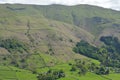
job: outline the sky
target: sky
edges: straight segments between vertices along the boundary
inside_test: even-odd
[[[52,4],[56,4],[71,5],[86,4],[100,6],[100,7],[109,8],[113,9],[118,10],[120,11],[120,0],[0,0],[0,3],[3,3],[1,4],[5,3],[9,3],[13,4],[14,3],[29,4],[45,5]]]

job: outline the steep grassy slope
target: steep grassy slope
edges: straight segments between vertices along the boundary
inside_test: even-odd
[[[86,5],[69,6],[54,5],[50,5],[52,6],[35,6],[35,8],[41,11],[43,11],[41,12],[45,15],[44,16],[50,19],[61,21],[76,25],[77,26],[84,28],[86,30],[87,30],[95,35],[97,34],[99,35],[104,28],[109,27],[109,28],[111,27],[115,27],[119,26],[118,27],[120,26],[119,24],[120,20],[119,17],[120,19],[119,13],[120,15],[120,12],[115,11],[107,9],[105,9],[98,7]]]
[[[109,32],[108,30],[109,34],[113,34],[117,35],[118,31],[116,33],[116,31],[120,26],[119,21],[120,23],[120,15],[119,17],[120,12],[119,11],[109,10],[111,9],[106,9],[94,6],[84,5],[71,6],[55,5],[42,6],[34,5],[26,5],[28,6],[22,5],[2,5],[1,9],[9,11],[8,13],[13,13],[10,15],[14,15],[15,18],[15,15],[20,17],[20,15],[23,16],[28,16],[28,15],[35,18],[35,17],[40,18],[44,16],[46,18],[51,20],[55,20],[59,21],[64,22],[78,26],[88,31],[94,35],[97,36],[101,34],[106,34],[107,36],[106,30],[107,30],[115,28],[117,29],[114,29],[114,32]],[[3,14],[5,15],[4,12]],[[3,16],[2,13],[1,15]],[[103,31],[104,29],[104,33]]]
[[[52,49],[54,53],[62,53],[60,54],[68,53],[72,53],[72,48],[71,48],[74,44],[76,42],[80,40],[81,39],[88,40],[86,41],[92,42],[92,41],[94,37],[93,35],[80,28],[77,27],[77,26],[66,24],[68,23],[60,22],[56,21],[45,18],[43,14],[42,16],[42,10],[40,10],[40,11],[34,8],[34,6],[26,5],[28,6],[22,5],[0,5],[1,10],[1,14],[0,15],[1,16],[0,21],[1,22],[0,25],[1,30],[0,33],[1,37],[7,37],[5,38],[13,37],[17,37],[18,39],[23,41],[23,40],[28,43],[35,48],[45,52],[49,52],[49,48],[54,48]],[[63,50],[62,47],[65,47]]]
[[[78,72],[70,72],[69,70],[71,66],[70,66],[67,64],[61,64],[63,65],[59,65],[51,68],[52,69],[62,69],[66,72],[66,76],[67,77],[63,78],[57,80],[75,80],[73,79],[82,80],[87,80],[85,79],[92,80],[97,80],[95,79],[100,80],[112,80],[110,79],[115,80],[119,80],[119,76],[120,74],[111,74],[103,76],[97,75],[93,73],[88,73],[84,76],[81,76],[76,73]],[[37,80],[36,76],[37,78],[37,76],[38,75],[34,74],[31,72],[27,70],[24,70],[9,66],[8,67],[2,66],[0,66],[1,70],[0,68],[0,79],[3,80],[17,80],[15,79],[22,80]],[[37,71],[44,72],[46,71],[44,70],[50,70],[47,68],[43,68],[45,69],[41,69]]]
[[[12,65],[16,66],[20,68],[24,68],[32,70],[32,68],[35,68],[54,65],[61,63],[69,62],[69,61],[80,58],[84,58],[85,57],[74,53],[72,50],[72,49],[76,42],[77,42],[82,39],[86,40],[87,41],[92,42],[94,38],[94,36],[88,32],[74,25],[69,24],[64,22],[57,21],[49,19],[47,19],[42,13],[40,9],[40,11],[36,9],[31,5],[11,5],[7,4],[5,5],[0,5],[0,12],[1,10],[0,19],[0,35],[1,43],[3,43],[2,41],[6,42],[7,44],[2,45],[0,50],[1,54],[1,65]],[[23,51],[22,48],[19,47],[19,44],[13,46],[17,46],[17,48],[13,47],[12,48],[10,47],[14,45],[10,45],[8,44],[13,44],[16,42],[12,41],[12,42],[8,40],[12,39],[16,39],[14,40],[19,42],[16,43],[23,42],[22,46],[23,45],[26,44],[29,46],[29,50],[27,51]],[[41,53],[45,53],[43,54],[49,55],[48,57],[43,55],[43,57]],[[53,57],[51,60],[51,56]],[[48,58],[47,60],[45,59]],[[50,59],[49,58],[50,55]]]
[[[15,79],[22,80],[37,80],[36,75],[35,74],[31,74],[33,73],[27,70],[18,69],[18,68],[10,66],[0,66],[0,79],[3,80],[17,80]],[[25,76],[30,76],[28,77]],[[23,74],[24,74],[24,75],[23,76]]]

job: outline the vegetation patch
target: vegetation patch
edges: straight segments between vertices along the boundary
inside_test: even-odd
[[[117,67],[115,68],[120,68],[120,53],[119,55],[120,51],[119,49],[120,45],[120,42],[117,37],[107,36],[105,37],[101,37],[100,40],[104,42],[106,45],[100,48],[98,48],[89,44],[89,43],[85,41],[81,41],[76,44],[76,47],[73,48],[73,51],[77,53],[79,53],[92,58],[99,60],[103,66],[100,67],[97,73],[98,74],[108,74],[109,72],[109,67],[113,67],[113,68]],[[119,71],[118,69],[117,71]]]
[[[29,51],[29,48],[27,44],[22,42],[15,38],[9,38],[7,39],[0,39],[0,47],[7,49],[10,53],[17,51],[18,52],[23,53],[24,51],[27,52]]]

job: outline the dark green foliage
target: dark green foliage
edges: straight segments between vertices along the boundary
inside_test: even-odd
[[[39,80],[57,80],[50,74],[44,75],[46,74],[41,74],[37,77],[38,79]]]
[[[76,47],[73,49],[76,53],[76,50],[79,51],[77,53],[83,54],[83,55],[96,59],[100,61],[102,61],[106,60],[107,55],[107,51],[106,48],[98,48],[91,45],[87,42],[83,41],[82,41],[78,43],[77,43]]]
[[[95,72],[98,66],[99,65],[97,65],[94,63],[90,63],[90,66],[89,64],[88,68],[90,72]]]
[[[99,39],[107,45],[117,46],[117,45],[119,42],[117,37],[107,36],[103,36]]]
[[[7,65],[10,65],[21,68],[26,68],[27,66],[26,60],[29,55],[29,51],[30,51],[28,46],[29,45],[21,41],[16,38],[9,38],[7,39],[0,39],[0,47],[5,48],[7,51],[8,49],[9,54],[10,53],[12,54],[3,55],[3,62],[2,60],[3,64],[5,60],[7,61]],[[25,54],[26,53],[28,54]]]
[[[73,64],[71,70],[69,71],[75,72],[73,71],[78,71],[79,76],[80,75],[84,75],[88,72],[90,72],[100,75],[106,75],[110,73],[110,71],[109,67],[106,67],[101,65],[97,65],[94,63],[93,62],[80,60],[79,59],[75,61],[75,64]]]
[[[76,71],[77,69],[77,67],[76,66],[72,66],[72,67],[70,71]]]
[[[91,45],[87,42],[83,41],[78,42],[76,45],[77,46],[73,48],[73,51],[77,53],[79,53],[92,58],[99,60],[101,63],[101,64],[105,66],[116,67],[120,68],[120,42],[117,37],[108,36],[104,37],[104,36],[99,39],[105,43],[107,45],[100,48],[95,47]]]
[[[116,52],[120,53],[120,42],[117,37],[107,36],[103,36],[99,39],[107,45],[112,47],[110,48],[114,48],[111,50],[115,49],[116,51]]]
[[[77,53],[79,53],[85,55],[89,57],[91,57],[95,59],[97,59],[98,58],[96,54],[96,51],[99,50],[95,47],[91,45],[87,42],[82,40],[82,41],[79,42],[75,45],[77,46],[73,48],[73,51]]]
[[[78,74],[83,75],[85,75],[87,73],[87,69],[86,66],[79,66],[79,70],[80,69],[78,73]]]
[[[102,75],[106,75],[109,74],[109,68],[106,68],[102,66],[102,68],[101,66],[98,70],[97,68],[96,74]]]
[[[63,70],[54,70],[56,71],[52,70],[49,70],[47,73],[39,74],[37,78],[39,79],[37,80],[55,80],[60,78],[65,77],[65,72],[64,74]]]
[[[106,48],[108,52],[108,55],[106,56],[108,56],[106,60],[106,61],[108,64],[108,66],[117,67],[119,67],[120,68],[119,64],[120,66],[120,42],[117,37],[109,36],[102,36],[100,39],[101,41],[105,43],[107,47]],[[104,64],[106,64],[105,62]]]
[[[28,45],[22,42],[17,39],[13,38],[9,38],[11,39],[0,39],[0,47],[2,47],[6,49],[11,53],[14,51],[19,51],[17,52],[23,53],[23,51],[26,51],[27,52],[29,48],[30,47],[26,46]]]
[[[53,74],[54,75],[56,79],[58,79],[62,77],[65,77],[65,72],[64,74],[63,70],[58,70],[60,71],[54,71]]]
[[[81,75],[85,75],[88,71],[88,66],[90,65],[86,64],[86,61],[78,60],[77,61],[76,59],[75,64],[73,64],[71,70],[69,71],[73,71],[71,72],[79,70],[78,74]]]

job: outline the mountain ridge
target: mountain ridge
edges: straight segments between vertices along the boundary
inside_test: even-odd
[[[17,35],[16,37],[20,38],[21,34],[25,37],[22,37],[22,38],[28,40],[26,41],[30,41],[27,35],[26,35],[28,27],[30,26],[31,28],[30,33],[32,33],[32,36],[36,41],[38,44],[39,40],[35,39],[35,34],[40,35],[38,34],[40,33],[36,30],[43,29],[54,30],[56,31],[52,32],[55,36],[60,29],[64,28],[63,29],[67,26],[74,26],[69,29],[70,30],[64,29],[67,31],[61,30],[59,35],[60,37],[61,31],[62,31],[62,35],[64,32],[64,35],[67,33],[67,36],[72,35],[73,35],[74,39],[75,39],[75,34],[77,38],[76,39],[78,39],[76,42],[81,39],[85,40],[93,44],[98,45],[100,44],[99,40],[100,36],[109,35],[114,35],[118,37],[119,37],[119,32],[118,32],[120,24],[119,23],[120,20],[118,19],[120,18],[119,14],[120,12],[112,10],[94,6],[86,5],[67,6],[57,5],[33,5],[15,4],[1,4],[0,7],[1,5],[0,11],[1,9],[1,17],[0,22],[1,26],[0,28],[5,30],[9,31],[11,33],[10,31],[12,31],[14,32],[14,28],[18,34],[19,35],[15,34],[13,35]],[[74,29],[75,27],[78,31],[71,33]],[[1,36],[5,36],[2,32]],[[18,29],[24,30],[22,32]],[[59,27],[61,24],[62,28]],[[64,40],[65,36],[64,36],[63,40],[64,43]],[[51,34],[49,31],[48,34]],[[9,36],[7,33],[6,36]],[[43,33],[41,34],[45,34],[47,33]],[[65,41],[67,39],[66,37]],[[13,32],[11,35],[10,36],[13,34]],[[63,27],[64,25],[65,27]],[[13,30],[11,30],[12,28]],[[80,33],[79,31],[80,29]],[[71,34],[69,34],[70,32]],[[71,38],[70,40],[72,40]],[[67,41],[69,41],[68,39]],[[72,41],[74,42],[74,40]],[[112,15],[113,14],[115,15]],[[35,33],[34,32],[35,30]],[[61,39],[62,41],[62,38]]]

